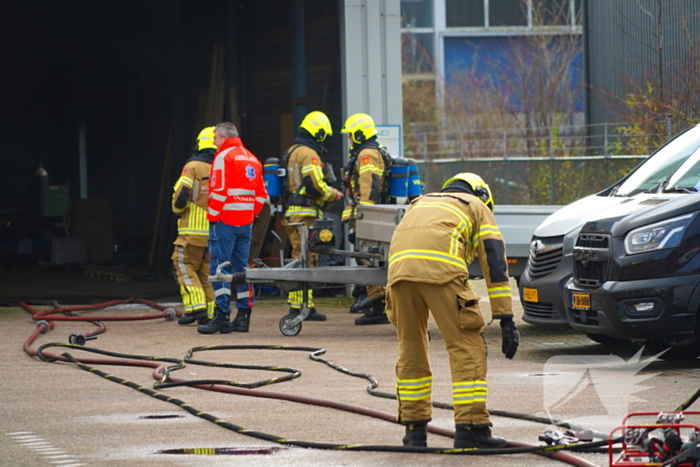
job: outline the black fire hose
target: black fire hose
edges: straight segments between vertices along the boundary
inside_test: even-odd
[[[86,364],[66,352],[59,356],[48,354],[45,350],[52,347],[70,348],[128,360],[115,360],[108,364],[121,365],[131,360],[129,366],[140,366],[132,360],[144,360],[150,362],[142,366],[156,367],[155,362],[160,362],[154,372],[154,376],[160,381],[153,386],[156,390],[170,386],[189,386],[210,390],[260,397],[275,398],[340,409],[377,417],[396,423],[396,416],[355,406],[299,396],[254,390],[234,382],[223,384],[209,380],[184,381],[175,379],[170,376],[171,372],[184,368],[186,363],[211,366],[222,366],[221,363],[191,360],[191,356],[196,352],[211,350],[250,349],[291,350],[312,352],[312,360],[320,361],[342,371],[340,366],[320,357],[326,349],[303,347],[260,346],[228,346],[198,347],[190,350],[187,357],[182,360],[170,358],[123,354],[62,343],[50,343],[41,346],[36,352],[37,356],[44,361],[70,361],[82,369],[161,400],[175,404],[194,415],[212,422],[227,429],[256,438],[285,445],[328,450],[403,452],[462,455],[482,455],[534,453],[547,456],[577,466],[591,467],[595,465],[562,451],[596,448],[607,445],[607,440],[590,443],[581,443],[574,445],[536,446],[510,442],[508,448],[489,449],[422,448],[397,446],[319,443],[288,439],[275,435],[253,431],[222,420],[212,415],[199,411],[183,401],[104,372]],[[454,437],[454,431],[435,427],[429,427],[430,431],[443,436]],[[273,384],[273,379],[251,384],[255,387]],[[244,366],[253,369],[265,369],[276,371],[276,367],[257,367],[250,365]],[[357,376],[373,378],[369,376],[343,369],[343,372]],[[228,364],[232,367],[245,367]],[[165,363],[173,363],[166,367]]]
[[[594,436],[599,437],[603,441],[549,446],[535,446],[509,441],[509,448],[489,449],[470,449],[420,448],[397,446],[356,445],[321,443],[286,439],[278,436],[252,431],[221,420],[211,415],[200,412],[181,401],[90,367],[87,363],[96,364],[148,367],[153,368],[154,377],[159,381],[154,384],[155,389],[179,386],[188,386],[209,390],[259,397],[274,398],[339,409],[375,417],[396,423],[396,417],[390,414],[352,405],[300,396],[255,390],[255,388],[300,377],[301,371],[292,368],[270,367],[216,363],[192,359],[195,353],[212,350],[261,349],[307,351],[312,360],[321,362],[349,375],[366,379],[371,383],[367,390],[372,395],[394,399],[396,395],[377,391],[378,383],[371,375],[351,371],[321,357],[325,349],[305,347],[270,346],[253,345],[197,347],[189,350],[185,358],[181,359],[122,354],[65,343],[52,343],[43,345],[35,352],[31,350],[31,344],[40,333],[45,333],[54,328],[54,320],[75,320],[72,312],[77,308],[53,310],[51,314],[62,312],[63,316],[48,316],[47,312],[39,313],[25,305],[25,309],[34,315],[35,319],[46,318],[37,325],[37,329],[25,344],[25,351],[31,355],[35,355],[44,361],[61,361],[70,362],[85,370],[140,391],[158,399],[175,404],[193,414],[236,432],[261,439],[287,445],[320,449],[427,453],[477,455],[533,453],[550,457],[573,465],[590,467],[594,465],[563,451],[592,452],[596,449],[608,445],[607,435],[593,432]],[[245,384],[224,380],[206,380],[186,381],[173,378],[171,373],[185,367],[187,363],[197,365],[273,371],[287,373],[286,375],[254,383]],[[77,359],[67,353],[57,356],[44,351],[51,347],[65,347],[124,359]],[[536,416],[491,410],[492,415],[515,418],[577,429],[581,427]],[[686,409],[700,397],[700,389],[675,410],[681,411]],[[443,436],[454,437],[454,431],[436,427],[428,426],[430,432]],[[452,409],[452,405],[435,402],[434,407]],[[165,313],[158,315],[150,315],[149,318],[160,317],[173,318]],[[96,319],[81,317],[85,321]],[[148,306],[153,303],[144,301]]]

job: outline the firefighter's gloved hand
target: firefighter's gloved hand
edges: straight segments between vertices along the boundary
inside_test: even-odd
[[[502,351],[507,359],[512,359],[515,355],[518,349],[520,336],[517,328],[512,318],[510,317],[500,319],[500,323],[502,335]]]

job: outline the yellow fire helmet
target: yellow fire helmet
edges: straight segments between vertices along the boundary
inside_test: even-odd
[[[446,188],[447,186],[456,181],[462,181],[467,183],[473,192],[475,196],[482,200],[492,212],[494,209],[494,202],[491,191],[489,187],[480,176],[473,173],[464,172],[455,175],[444,183],[442,189]]]
[[[327,136],[332,136],[333,133],[330,121],[325,113],[318,111],[313,111],[306,115],[299,127],[308,131],[316,141],[323,142]]]
[[[214,143],[215,131],[215,126],[210,126],[212,127],[207,127],[201,130],[197,138],[197,148],[199,152],[205,149],[217,149]]]
[[[366,141],[370,138],[377,135],[377,131],[373,118],[367,114],[363,113],[356,113],[347,119],[341,133],[349,133],[352,137],[353,142],[360,144]]]

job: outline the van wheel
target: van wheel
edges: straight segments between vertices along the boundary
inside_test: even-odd
[[[659,358],[663,360],[693,360],[700,357],[700,338],[686,341],[646,341],[645,353],[655,355],[665,350],[666,350]]]
[[[601,334],[591,333],[586,332],[585,335],[590,339],[597,343],[604,345],[625,345],[630,344],[631,341],[626,339],[618,338],[613,337]]]

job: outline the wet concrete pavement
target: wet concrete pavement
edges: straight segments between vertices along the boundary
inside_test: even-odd
[[[405,453],[335,451],[289,447],[232,432],[175,406],[80,369],[69,363],[47,363],[26,355],[21,346],[36,327],[28,313],[18,307],[0,308],[1,349],[0,382],[0,465],[7,466],[162,466],[247,465],[251,466],[416,465],[548,466],[562,463],[531,454],[480,457]],[[496,322],[484,330],[489,350],[489,409],[565,419],[607,433],[629,412],[673,410],[700,387],[699,361],[675,362],[652,361],[645,354],[635,366],[636,346],[613,347],[600,345],[570,330],[536,328],[521,322],[522,309],[516,299],[516,314],[522,336],[521,348],[513,361],[506,360],[500,352],[500,330]],[[199,335],[195,327],[162,320],[107,322],[107,331],[86,346],[126,354],[181,358],[193,347],[223,345],[301,346],[326,349],[323,357],[353,371],[370,374],[378,380],[380,391],[394,393],[394,367],[397,349],[393,326],[354,326],[347,299],[320,299],[317,306],[329,316],[327,322],[305,322],[299,336],[285,338],[278,329],[278,320],[287,313],[285,302],[274,298],[259,301],[253,313],[250,333]],[[179,387],[159,391],[234,425],[284,438],[323,443],[400,445],[404,427],[388,421],[333,409],[287,401]],[[308,358],[308,352],[240,349],[199,352],[195,358],[209,361],[297,368],[303,374],[295,380],[255,389],[346,403],[395,415],[396,401],[369,395],[367,380],[349,376]],[[437,326],[430,324],[434,401],[451,403],[451,384],[447,354]],[[250,383],[283,374],[263,371],[189,365],[172,376],[184,379],[221,379]],[[538,438],[549,426],[513,418],[493,416],[494,434],[515,441],[540,445]],[[107,373],[151,389],[155,381],[151,369],[122,366],[95,365]],[[93,330],[95,325],[83,322],[57,322],[53,330],[39,337],[33,348],[49,342],[68,342],[68,335]],[[185,448],[248,448],[262,452],[243,455],[164,454],[158,452]],[[453,430],[452,411],[435,408],[432,425]],[[143,307],[84,313],[121,316],[149,313]],[[596,466],[608,466],[605,454],[574,454]],[[453,439],[430,433],[428,446],[450,448]],[[77,358],[104,358],[71,349]],[[177,296],[159,298],[160,303],[173,303]],[[488,317],[488,301],[481,301]]]

